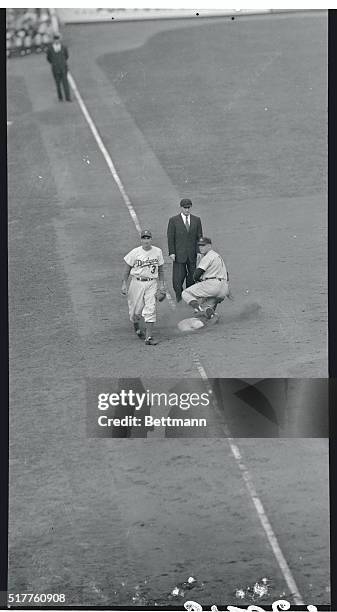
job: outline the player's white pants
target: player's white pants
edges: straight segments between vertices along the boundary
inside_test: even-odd
[[[128,291],[128,302],[130,321],[133,322],[141,316],[144,317],[145,322],[156,322],[156,302],[157,280],[155,279],[148,281],[139,281],[131,277],[131,280]]]
[[[210,279],[196,283],[186,289],[182,293],[182,298],[188,305],[193,300],[198,300],[202,303],[206,303],[212,306],[216,303],[217,299],[223,299],[228,295],[229,291],[228,281],[224,280]]]

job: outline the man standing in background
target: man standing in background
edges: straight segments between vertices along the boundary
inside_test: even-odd
[[[49,47],[47,53],[47,61],[51,64],[53,76],[56,84],[58,98],[61,102],[63,99],[63,95],[61,85],[62,85],[66,100],[71,103],[70,90],[67,75],[68,70],[67,61],[69,56],[67,47],[61,43],[60,35],[55,33],[53,42]]]
[[[167,234],[169,255],[173,262],[173,267],[172,282],[176,297],[177,302],[181,301],[184,282],[186,278],[186,288],[195,283],[193,276],[196,268],[197,250],[197,243],[202,234],[202,225],[199,217],[190,214],[192,203],[190,199],[182,199],[180,203],[181,212],[177,215],[169,219]]]

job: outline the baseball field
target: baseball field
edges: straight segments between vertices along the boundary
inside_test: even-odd
[[[176,379],[230,377],[248,378],[327,377],[327,198],[326,194],[327,130],[327,15],[319,10],[310,13],[195,20],[176,20],[63,26],[62,35],[69,48],[71,77],[77,87],[72,103],[58,103],[50,69],[43,54],[8,60],[8,101],[10,373],[10,535],[9,592],[65,593],[68,605],[181,605],[184,599],[170,594],[176,585],[194,576],[197,581],[187,597],[204,605],[238,603],[235,591],[266,577],[270,586],[261,603],[282,599],[329,604],[328,447],[327,439],[238,439],[237,444],[289,571],[273,548],[227,439],[173,440],[97,440],[86,438],[86,383],[87,379],[141,377],[145,387],[154,379]],[[182,335],[176,325],[189,312],[167,300],[160,305],[156,330],[158,346],[144,346],[130,328],[125,297],[120,294],[124,254],[140,243],[135,220],[153,232],[153,243],[164,250],[167,285],[171,293],[171,271],[166,244],[166,226],[184,196],[190,198],[203,226],[227,264],[235,300],[219,305],[220,322],[204,331]]]

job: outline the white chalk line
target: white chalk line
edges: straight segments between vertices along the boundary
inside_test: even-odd
[[[296,605],[303,605],[303,600],[291,571],[283,554],[270,522],[264,509],[264,507],[257,493],[249,472],[242,458],[239,448],[232,438],[227,437],[233,455],[239,468],[255,508],[261,524],[264,530],[277,562]]]
[[[242,459],[240,451],[233,439],[227,426],[225,424],[224,429],[231,451],[241,473],[244,481],[261,523],[280,569],[296,605],[303,605],[303,600],[287,563],[280,547],[276,536],[268,519],[262,503],[258,496],[250,474]],[[110,156],[80,94],[75,81],[72,75],[68,73],[69,81],[79,105],[112,176],[118,188],[138,232],[141,233],[141,227],[135,210],[127,194]],[[210,387],[206,371],[197,355],[193,353],[193,360],[195,365],[202,380]],[[171,295],[168,292],[168,301],[172,309],[176,311],[176,305]],[[215,404],[215,399],[213,396],[213,401]]]
[[[129,212],[138,232],[141,233],[141,227],[136,213],[121,181],[112,160],[92,119],[80,94],[75,81],[70,72],[68,74],[68,79],[85,118],[92,132],[98,146],[101,151],[112,176],[120,192],[124,202],[127,207]]]
[[[228,442],[230,449],[246,485],[249,495],[256,510],[259,519],[283,576],[296,605],[303,605],[304,602],[291,571],[288,565],[266,513],[263,505],[258,495],[254,485],[253,480],[248,469],[245,464],[238,446],[234,440],[227,424],[222,425],[223,432]],[[213,395],[212,403],[216,412],[222,417],[221,408],[220,410],[215,396]]]

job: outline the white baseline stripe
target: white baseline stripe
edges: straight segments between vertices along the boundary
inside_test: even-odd
[[[304,602],[291,571],[283,554],[270,522],[265,511],[262,503],[257,493],[251,476],[248,469],[243,461],[241,453],[237,444],[235,443],[227,424],[223,424],[222,428],[224,435],[227,439],[232,453],[245,483],[250,497],[254,505],[261,524],[264,530],[277,562],[290,592],[294,598],[295,605],[303,605]],[[215,411],[222,417],[222,412],[218,405],[217,398],[213,395],[212,401]]]
[[[303,605],[303,600],[293,576],[280,547],[278,541],[267,516],[262,503],[258,496],[250,474],[242,459],[240,451],[233,439],[229,437],[228,440],[230,447],[244,480],[260,521],[265,532],[276,559],[292,596],[296,605]]]
[[[68,74],[68,79],[85,118],[92,132],[98,146],[101,151],[112,176],[120,192],[124,202],[127,207],[138,232],[141,233],[141,227],[136,213],[121,181],[110,156],[92,119],[80,94],[75,81],[70,72]]]
[[[236,461],[246,485],[249,493],[278,564],[288,587],[293,596],[296,605],[303,605],[303,600],[287,563],[279,545],[276,537],[264,509],[263,505],[258,496],[251,477],[243,461],[238,447],[230,436],[230,433],[226,425],[224,429],[227,436],[231,451]],[[141,227],[136,213],[121,181],[112,160],[92,119],[80,94],[72,74],[68,73],[69,81],[84,116],[87,122],[99,148],[101,151],[112,176],[122,196],[124,202],[127,207],[138,232],[141,233]],[[202,365],[198,356],[194,355],[193,360],[203,381],[207,384],[208,380],[207,373]],[[168,300],[172,309],[175,310],[176,306],[172,298],[168,293]]]

